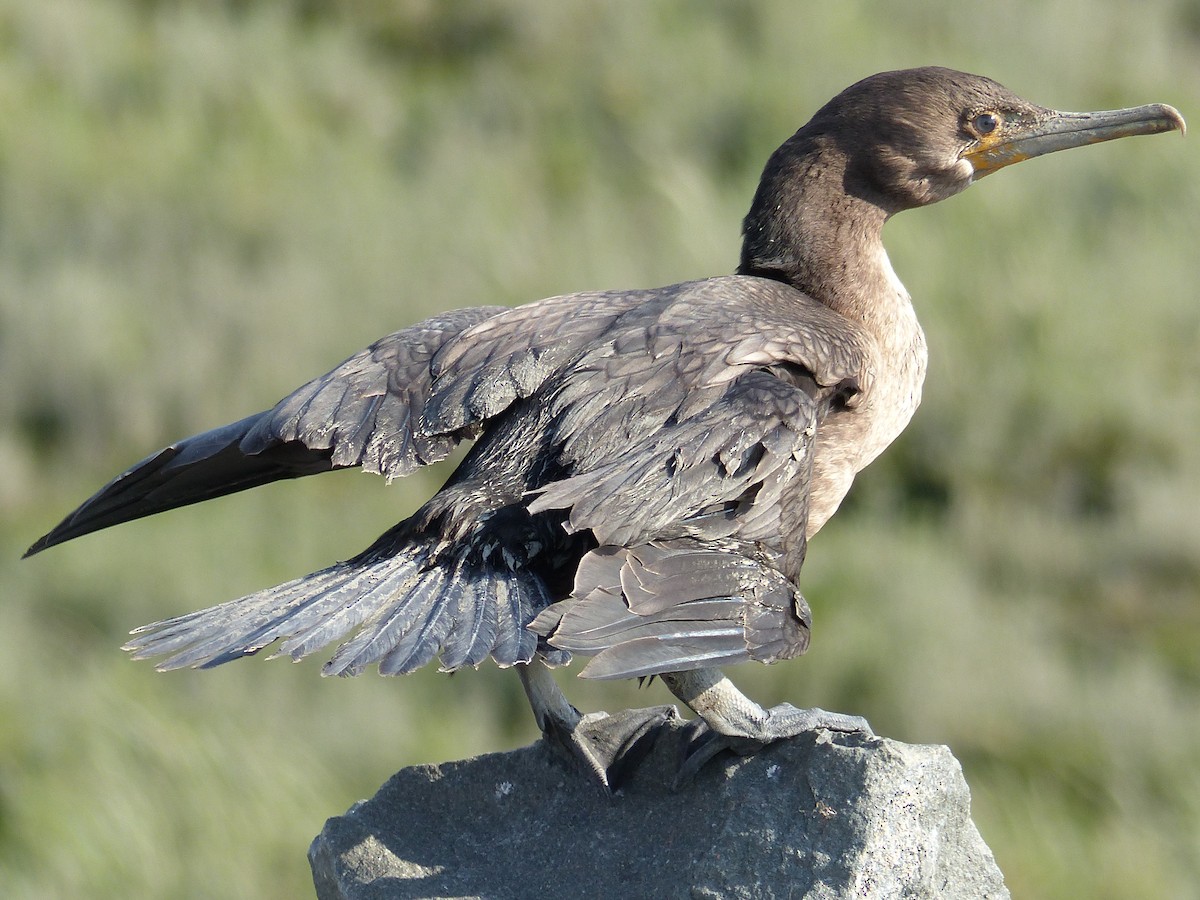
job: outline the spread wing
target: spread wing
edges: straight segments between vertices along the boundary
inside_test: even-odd
[[[283,399],[272,409],[171,445],[120,474],[31,547],[27,554],[111,525],[275,481],[356,465],[389,478],[406,475],[420,466],[443,459],[458,442],[476,436],[481,425],[520,398],[532,395],[555,373],[573,368],[568,364],[597,347],[609,347],[603,336],[621,332],[620,323],[649,309],[671,308],[678,318],[702,307],[710,311],[730,302],[727,282],[736,278],[739,328],[768,312],[779,296],[805,297],[769,281],[731,277],[649,291],[565,295],[514,309],[483,307],[447,313],[389,335]],[[706,326],[731,369],[713,357],[710,386],[772,356],[776,340],[756,340],[751,333],[732,345],[721,343],[722,322],[709,318],[707,322],[665,321],[659,335]],[[809,300],[805,313],[834,316]],[[834,353],[830,370],[834,375],[845,368]],[[582,446],[573,440],[567,450],[573,453]]]
[[[392,478],[444,457],[457,442],[474,436],[518,399],[536,399],[495,433],[523,435],[552,456],[531,471],[556,474],[550,483],[530,483],[529,513],[561,508],[569,529],[591,531],[603,546],[582,559],[571,597],[551,607],[532,625],[558,648],[596,655],[589,677],[649,674],[747,658],[768,661],[800,652],[807,643],[807,609],[792,585],[802,559],[814,441],[823,417],[840,404],[850,405],[867,376],[861,335],[833,312],[780,283],[735,276],[647,291],[569,295],[514,309],[482,308],[452,312],[390,335],[260,414],[167,447],[116,479],[32,547],[30,553],[111,524],[280,479],[355,465]],[[488,652],[506,664],[530,658],[534,638],[524,625],[551,598],[521,599],[504,628],[494,598],[513,591],[492,584],[505,568],[484,571],[478,586],[466,591],[461,565],[453,577],[427,561],[425,546],[392,548],[392,532],[364,555],[290,584],[144,630],[130,644],[139,654],[174,653],[167,665],[220,662],[286,637],[285,651],[300,656],[362,624],[364,628],[338,663],[347,672],[388,653],[387,671],[405,671],[440,652],[449,666],[475,662]]]
[[[473,437],[482,421],[499,412],[517,397],[530,394],[561,359],[606,326],[641,295],[630,293],[566,295],[519,308],[483,307],[448,312],[387,336],[296,391],[269,410],[177,442],[144,459],[108,483],[26,551],[27,556],[54,545],[112,525],[279,480],[354,466],[391,478],[409,474],[419,467],[443,459],[460,441]]]

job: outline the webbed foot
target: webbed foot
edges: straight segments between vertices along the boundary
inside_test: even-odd
[[[539,728],[547,740],[566,750],[607,793],[615,792],[651,750],[662,726],[680,717],[674,705],[628,710],[612,714],[600,712],[583,715],[569,703],[545,665],[536,660],[517,667]]]
[[[752,755],[771,743],[814,731],[827,730],[872,736],[873,732],[865,718],[830,712],[818,708],[804,709],[785,703],[762,711],[763,715],[748,723],[746,727],[736,734],[722,733],[702,718],[693,719],[682,731],[680,759],[674,785],[678,788],[690,783],[707,763],[726,749],[742,756]],[[729,722],[721,722],[721,727],[726,727]]]
[[[823,729],[874,735],[865,719],[818,709],[801,709],[786,703],[766,710],[741,693],[717,668],[704,668],[688,671],[662,674],[662,680],[676,696],[700,716],[684,729],[681,762],[675,784],[679,786],[690,781],[709,760],[725,749],[742,755],[750,755],[772,742]]]
[[[580,716],[574,724],[553,717],[547,720],[544,736],[569,752],[601,786],[607,792],[615,792],[633,773],[652,748],[661,728],[680,715],[673,705],[627,710],[611,714],[598,712]]]

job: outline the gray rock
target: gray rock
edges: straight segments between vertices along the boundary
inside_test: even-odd
[[[519,750],[441,765],[407,768],[394,775],[373,798],[328,821],[308,852],[320,900],[367,900],[371,898],[524,898],[545,897],[699,898],[1008,898],[1002,876],[969,816],[969,793],[959,765],[946,747],[907,745],[888,740],[822,733],[775,744],[752,758],[718,758],[692,784],[678,792],[670,789],[678,745],[678,727],[664,733],[647,759],[616,797],[603,796],[557,749],[542,742]]]

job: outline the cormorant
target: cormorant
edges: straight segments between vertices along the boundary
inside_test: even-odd
[[[359,555],[307,576],[215,607],[139,628],[125,647],[137,658],[165,657],[158,669],[214,666],[268,647],[295,659],[347,637],[322,671],[350,676],[375,663],[383,674],[405,674],[438,657],[444,671],[493,660],[518,669],[540,729],[568,747],[608,786],[674,707],[580,716],[548,673],[575,655],[590,657],[582,678],[658,677],[697,714],[681,774],[690,775],[723,746],[742,752],[816,728],[870,732],[864,719],[783,704],[766,710],[740,693],[717,667],[747,660],[769,663],[802,654],[809,644],[810,610],[797,585],[808,541],[837,509],[856,475],[902,431],[921,400],[926,345],[908,294],[891,268],[880,237],[890,215],[951,197],[998,168],[1046,153],[1126,136],[1186,129],[1180,113],[1165,104],[1079,115],[1034,106],[988,78],[932,67],[877,74],[842,91],[770,156],[747,218],[738,274],[647,290],[575,293],[515,308],[483,307],[447,312],[387,336],[261,413],[173,444],[118,476],[29,549],[28,555],[97,529],[280,479],[357,466],[390,479],[444,458],[462,440],[475,443],[449,480],[426,504]]]

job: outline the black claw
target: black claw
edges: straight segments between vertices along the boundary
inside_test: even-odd
[[[709,761],[723,752],[733,750],[730,739],[712,730],[703,719],[697,718],[689,722],[681,732],[679,763],[673,786],[677,790],[690,784]]]

